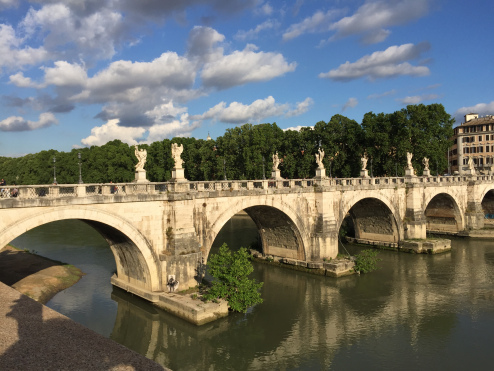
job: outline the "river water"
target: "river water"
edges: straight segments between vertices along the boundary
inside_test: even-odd
[[[80,323],[174,370],[341,370],[356,369],[377,370],[388,369],[393,370],[442,369],[446,370],[492,369],[492,340],[494,336],[494,241],[452,239],[452,252],[439,255],[415,255],[384,251],[380,252],[379,270],[370,274],[333,279],[256,263],[253,276],[264,283],[262,290],[263,303],[252,308],[245,314],[231,314],[226,318],[198,327],[159,310],[148,303],[111,286],[110,277],[115,271],[114,258],[107,244],[93,229],[80,221],[71,220],[47,224],[26,233],[12,242],[13,246],[33,250],[41,255],[73,264],[87,273],[79,283],[55,296],[47,305]],[[246,246],[256,238],[255,226],[248,217],[236,217],[225,225],[215,242],[215,250],[224,241],[232,247]],[[350,253],[358,252],[359,247],[348,245]]]

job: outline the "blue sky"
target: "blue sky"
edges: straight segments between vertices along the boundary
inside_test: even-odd
[[[64,151],[119,139],[130,144],[147,143],[177,136],[216,137],[238,124],[276,122],[282,129],[311,125],[340,113],[360,123],[365,112],[393,112],[411,104],[441,103],[459,124],[466,113],[494,114],[494,47],[494,2],[490,0],[388,0],[374,1],[341,0],[327,1],[305,0],[283,1],[246,0],[145,0],[0,0],[0,156],[17,156],[49,149]]]

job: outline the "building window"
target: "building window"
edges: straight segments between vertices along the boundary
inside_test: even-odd
[[[489,148],[490,150],[489,146],[486,146],[485,148],[486,152],[489,152]]]
[[[478,136],[479,143],[480,142],[482,141],[482,135]]]

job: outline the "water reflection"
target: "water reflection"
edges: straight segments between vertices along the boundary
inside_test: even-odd
[[[105,299],[106,290],[112,290],[108,280],[113,268],[108,268],[108,277],[100,278],[99,284],[91,284],[91,290],[100,290],[96,296],[86,297],[89,306],[107,307],[111,315],[100,314],[83,324],[97,330],[110,333],[112,339],[174,370],[259,370],[272,369],[309,370],[332,369],[336,370],[364,368],[368,370],[395,369],[409,370],[438,368],[456,370],[470,368],[488,369],[491,362],[491,342],[494,331],[494,242],[454,239],[450,253],[435,256],[404,254],[385,251],[381,252],[380,270],[370,274],[332,279],[260,264],[255,265],[254,278],[265,282],[262,291],[264,303],[253,308],[246,314],[232,314],[228,317],[200,327],[194,326],[118,289],[114,289]],[[247,246],[256,236],[256,230],[249,231],[251,220],[238,218],[226,225],[224,238],[230,246],[239,245]],[[84,304],[70,297],[88,295],[89,288],[79,293],[62,293],[54,298],[63,302],[58,310],[73,318],[73,307]],[[99,258],[100,249],[88,251],[81,257],[83,263],[88,254]],[[360,248],[348,246],[354,253]],[[75,265],[80,263],[66,259]]]

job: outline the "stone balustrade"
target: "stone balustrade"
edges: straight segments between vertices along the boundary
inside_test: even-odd
[[[284,179],[213,181],[159,182],[139,183],[113,183],[79,184],[37,185],[2,186],[0,193],[0,201],[7,199],[15,199],[19,200],[45,198],[91,197],[98,196],[122,196],[138,194],[159,194],[222,191],[236,191],[240,190],[259,191],[270,189],[313,189],[319,187],[335,189],[348,189],[348,187],[362,187],[383,188],[394,187],[411,183],[419,183],[424,186],[431,185],[487,181],[491,183],[494,179],[494,175],[478,175],[474,176],[462,175],[454,175],[450,176],[392,177],[301,179]]]

